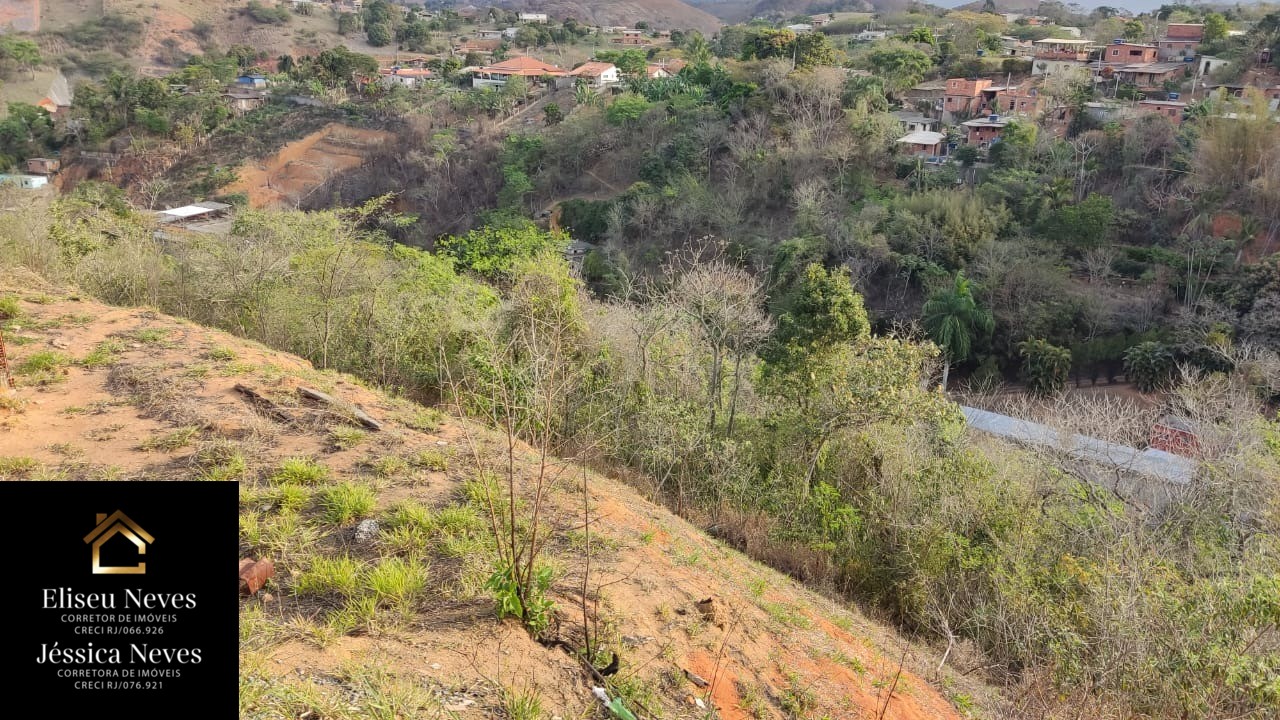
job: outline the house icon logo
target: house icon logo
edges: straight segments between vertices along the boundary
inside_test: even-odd
[[[100,561],[100,549],[105,542],[117,534],[122,535],[136,546],[139,555],[145,555],[147,545],[155,541],[153,537],[121,511],[117,510],[109,516],[101,513],[96,515],[97,526],[83,539],[86,544],[92,543],[92,562],[93,574],[146,574],[146,563],[141,561],[135,566],[103,566]]]

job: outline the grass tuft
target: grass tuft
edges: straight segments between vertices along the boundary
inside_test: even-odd
[[[12,320],[18,318],[22,313],[18,298],[12,295],[0,296],[0,321]]]
[[[344,425],[340,425],[330,429],[329,440],[332,447],[336,450],[348,450],[360,444],[367,436],[367,432],[358,428]]]
[[[300,573],[294,582],[293,593],[300,596],[337,597],[349,597],[355,595],[360,588],[361,565],[351,557],[330,557],[316,556],[308,568]]]
[[[365,587],[376,600],[379,606],[408,611],[427,586],[428,573],[426,565],[421,560],[394,557],[384,559],[366,574]]]
[[[324,490],[321,495],[320,503],[324,510],[324,518],[328,522],[340,525],[345,525],[357,519],[368,516],[376,506],[376,494],[368,486],[345,483]]]
[[[285,459],[270,477],[270,483],[278,485],[284,484],[313,485],[322,483],[329,478],[329,469],[325,466],[312,459],[303,457],[294,457]]]
[[[117,338],[109,338],[97,344],[93,350],[79,362],[84,368],[94,368],[112,365],[117,361],[119,356],[125,349],[125,345],[123,341]]]
[[[415,467],[435,472],[444,472],[448,470],[449,464],[449,458],[444,452],[432,449],[425,449],[414,454],[409,458],[409,462]]]
[[[139,448],[145,451],[173,452],[190,445],[199,432],[199,428],[192,426],[186,426],[167,433],[155,435],[144,441]]]
[[[43,465],[34,458],[23,456],[0,456],[0,479],[24,479],[32,477]]]

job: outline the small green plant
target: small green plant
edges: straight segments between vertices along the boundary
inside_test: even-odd
[[[212,349],[206,353],[206,357],[211,360],[223,362],[227,362],[236,360],[238,356],[235,351],[227,347],[220,346]]]
[[[866,672],[865,666],[858,658],[851,656],[839,649],[830,652],[830,659],[835,662],[848,668],[852,671],[860,675]]]
[[[119,338],[109,338],[97,344],[94,349],[81,360],[80,364],[86,368],[94,368],[112,365],[117,361],[119,354],[125,350],[125,344]]]
[[[757,604],[774,620],[786,626],[804,629],[810,627],[812,623],[807,617],[800,613],[796,607],[781,603],[761,601]]]
[[[346,635],[356,630],[371,628],[377,616],[377,600],[371,595],[361,595],[347,598],[339,609],[329,614],[325,621],[326,628],[336,637]]]
[[[793,673],[788,673],[789,687],[781,694],[780,703],[783,710],[789,717],[798,719],[803,718],[817,705],[817,697],[813,690],[807,686],[802,685],[798,676]]]
[[[31,384],[44,385],[59,383],[65,380],[64,369],[71,362],[70,358],[60,352],[44,350],[33,353],[15,367],[15,373],[28,379]]]
[[[326,521],[336,524],[343,525],[370,514],[376,506],[376,496],[372,489],[363,485],[345,483],[327,489],[321,494],[320,503],[324,510],[324,517]]]
[[[549,566],[534,567],[534,576],[524,583],[509,564],[498,566],[484,587],[494,595],[499,620],[514,616],[520,619],[533,636],[538,637],[549,627],[555,603],[545,596],[553,581],[553,571]]]
[[[393,557],[384,559],[367,573],[364,585],[381,607],[398,608],[402,610],[410,610],[411,606],[426,588],[428,577],[427,567],[420,559]]]
[[[237,481],[248,477],[248,462],[242,450],[236,444],[224,441],[209,444],[197,451],[195,458],[195,463],[200,470],[204,479],[215,481]]]
[[[48,450],[59,456],[70,459],[76,459],[86,455],[84,450],[70,443],[55,443],[48,446]]]
[[[299,457],[285,459],[270,477],[270,481],[274,484],[288,484],[311,485],[319,484],[327,480],[329,476],[329,471],[327,467],[309,458]]]
[[[430,449],[418,451],[412,456],[409,461],[413,466],[435,472],[444,472],[448,470],[449,460],[446,454],[438,450]]]
[[[439,429],[444,420],[444,415],[440,411],[430,408],[418,407],[396,415],[395,419],[412,429],[424,432],[433,432]]]
[[[753,718],[761,720],[771,717],[768,701],[757,684],[741,681],[737,681],[737,687],[739,694],[741,708]]]
[[[748,589],[753,598],[760,599],[769,585],[764,578],[754,578],[748,582]]]
[[[367,466],[373,470],[378,477],[387,479],[407,475],[409,471],[409,464],[404,458],[394,455],[388,455],[366,462]]]
[[[951,700],[954,706],[966,717],[972,718],[976,717],[977,709],[976,704],[970,695],[963,693],[956,693],[951,696]]]
[[[167,339],[169,331],[163,328],[141,328],[133,332],[130,336],[134,341],[144,344],[152,344],[159,343]]]
[[[503,708],[505,712],[505,716],[511,720],[542,720],[544,713],[539,695],[532,688],[519,690],[511,688],[505,688],[502,693]]]
[[[24,456],[0,456],[0,479],[11,479],[28,478],[41,468],[41,463],[33,458]]]
[[[356,594],[360,587],[360,564],[350,557],[331,557],[316,556],[308,568],[298,575],[293,586],[293,592],[298,595],[307,596],[338,596],[347,597]],[[242,514],[242,534],[244,531],[244,523]]]
[[[12,295],[0,296],[0,321],[12,320],[18,318],[22,313],[18,298]]]
[[[143,442],[140,447],[144,451],[174,452],[189,445],[199,432],[199,428],[192,426],[184,426],[168,433],[154,435]]]
[[[332,447],[336,450],[348,450],[360,444],[367,436],[366,432],[358,428],[344,425],[340,425],[330,429],[329,436],[329,440]]]

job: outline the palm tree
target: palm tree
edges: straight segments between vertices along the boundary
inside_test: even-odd
[[[943,390],[947,387],[950,365],[968,359],[975,339],[992,331],[994,324],[991,314],[978,306],[972,294],[970,284],[961,271],[956,273],[953,286],[937,292],[924,304],[922,322],[931,339],[941,348],[944,360],[943,379]]]

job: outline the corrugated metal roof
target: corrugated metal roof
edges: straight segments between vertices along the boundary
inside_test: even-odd
[[[1074,458],[1118,468],[1177,484],[1189,484],[1195,477],[1196,465],[1192,460],[1161,450],[1150,449],[1142,450],[1079,434],[1060,431],[1045,425],[975,408],[961,407],[970,427],[998,437],[1035,446],[1050,448]]]

